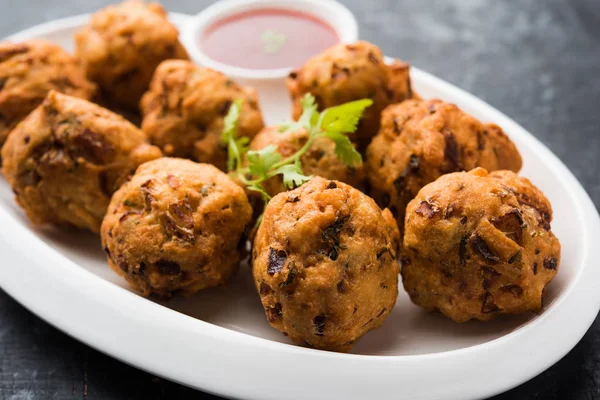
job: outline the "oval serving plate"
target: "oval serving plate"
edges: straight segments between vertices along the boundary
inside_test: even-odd
[[[229,397],[251,399],[357,399],[361,398],[460,399],[487,397],[509,389],[535,376],[563,357],[582,338],[600,309],[600,248],[596,245],[600,234],[600,218],[593,204],[581,186],[560,160],[530,134],[512,120],[475,97],[414,67],[412,77],[415,88],[423,97],[438,97],[457,104],[465,111],[482,120],[500,124],[517,145],[524,158],[523,173],[547,194],[555,210],[553,230],[562,242],[562,261],[559,274],[548,288],[543,313],[482,323],[457,324],[439,316],[428,314],[411,304],[402,288],[395,308],[383,327],[366,335],[349,355],[309,349],[291,345],[280,333],[269,327],[253,285],[248,265],[243,265],[231,284],[224,288],[207,290],[189,298],[177,297],[164,303],[146,299],[132,292],[108,267],[96,235],[32,228],[16,204],[5,180],[0,178],[0,286],[28,309],[68,334],[105,353],[149,372],[195,388]],[[50,39],[71,51],[73,34],[87,22],[89,16],[85,15],[50,22],[13,35],[8,39],[23,40],[38,37]],[[257,85],[267,123],[278,123],[289,115],[289,101],[284,85]],[[171,13],[171,20],[182,29],[189,16]]]

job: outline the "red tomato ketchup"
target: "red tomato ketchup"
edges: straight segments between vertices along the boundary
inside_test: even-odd
[[[216,22],[207,29],[200,38],[200,47],[206,55],[216,61],[232,66],[249,69],[275,69],[301,66],[311,57],[340,42],[340,38],[332,27],[315,17],[301,12],[281,9],[259,9],[236,14]]]

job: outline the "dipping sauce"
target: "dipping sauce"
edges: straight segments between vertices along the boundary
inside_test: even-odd
[[[206,55],[216,61],[232,66],[250,69],[274,69],[294,67],[300,67],[311,57],[340,42],[338,35],[333,28],[324,22],[310,15],[295,11],[280,9],[260,9],[237,14],[216,22],[206,30],[200,40],[200,47]]]

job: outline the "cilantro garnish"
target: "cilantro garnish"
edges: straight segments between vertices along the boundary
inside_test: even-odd
[[[315,98],[310,93],[305,95],[301,102],[303,110],[300,118],[296,121],[279,125],[281,132],[304,129],[309,133],[309,137],[305,144],[295,153],[285,159],[277,150],[277,146],[270,145],[258,151],[248,150],[248,137],[237,137],[237,124],[239,117],[241,105],[241,100],[233,103],[225,119],[224,130],[222,136],[222,143],[227,146],[228,154],[228,168],[231,175],[239,180],[250,190],[260,193],[266,204],[271,198],[264,188],[262,183],[275,176],[281,175],[286,188],[292,189],[301,185],[313,177],[304,175],[300,159],[310,148],[316,139],[325,137],[335,141],[335,152],[338,158],[347,165],[359,165],[363,162],[361,155],[357,152],[347,135],[355,131],[365,109],[373,103],[371,99],[365,99],[351,102],[327,109],[319,113]]]
[[[237,136],[237,130],[242,101],[238,99],[231,105],[227,115],[224,119],[224,127],[221,138],[223,145],[227,146],[228,154],[228,159],[227,166],[229,171],[233,171],[242,167],[244,154],[248,151],[249,138],[244,136],[240,137]]]
[[[275,54],[279,53],[287,41],[287,38],[285,34],[272,30],[267,30],[262,33],[261,38],[263,45],[263,51],[267,54]]]

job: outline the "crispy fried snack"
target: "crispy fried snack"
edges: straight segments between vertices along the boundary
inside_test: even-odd
[[[244,191],[225,174],[213,166],[175,158],[161,158],[141,165],[131,180],[122,186],[114,195],[101,229],[102,243],[112,269],[122,276],[145,296],[152,293],[167,297],[179,289],[188,295],[205,288],[224,284],[237,269],[246,242],[244,231],[251,218],[252,211]]]
[[[443,174],[481,167],[491,170],[507,169],[516,172],[520,170],[522,163],[521,157],[515,146],[498,125],[484,124],[460,110],[457,106],[437,100],[422,101],[418,100],[411,100],[387,108],[382,114],[382,123],[380,131],[367,149],[365,169],[370,183],[369,193],[381,207],[389,207],[396,218],[400,229],[404,224],[405,208],[423,186],[435,180]]]
[[[137,111],[140,98],[147,89],[155,69],[165,59],[189,59],[188,54],[179,41],[177,29],[168,21],[166,11],[157,3],[145,4],[141,1],[133,0],[110,6],[93,14],[89,25],[75,35],[76,54],[81,60],[89,78],[99,85],[106,102]]]
[[[144,96],[141,103],[143,116],[142,129],[157,146],[161,147],[167,155],[192,159],[196,161],[214,164],[222,170],[226,169],[227,152],[225,147],[221,145],[221,135],[224,125],[224,118],[234,100],[243,99],[238,126],[238,136],[254,137],[264,126],[260,109],[258,104],[256,91],[252,88],[239,86],[221,73],[207,68],[201,68],[188,61],[169,60],[162,63],[157,69],[148,92]]]
[[[0,42],[0,148],[5,141],[10,131],[24,118],[42,102],[50,90],[56,90],[72,96],[89,99],[95,94],[96,86],[87,80],[84,72],[74,57],[55,44],[42,40],[33,40],[20,43]]]
[[[324,109],[351,101],[367,98],[373,99],[374,104],[367,109],[355,134],[360,149],[364,150],[379,129],[381,112],[387,106],[413,97],[409,73],[409,65],[399,60],[391,65],[386,64],[380,49],[371,43],[362,41],[352,44],[342,44],[335,46],[312,58],[301,68],[291,73],[286,81],[293,103],[293,118],[298,119],[302,112],[301,100],[306,93],[311,93],[315,96],[320,112]]]
[[[36,224],[46,223],[78,227],[98,232],[112,195],[135,170],[139,164],[160,157],[160,149],[146,143],[146,139],[142,132],[120,116],[87,101],[51,91],[45,101],[13,130],[2,150],[3,172],[15,192],[17,202],[23,207],[31,221]]]
[[[560,261],[560,243],[551,231],[552,209],[544,194],[527,180],[510,171],[498,171],[489,173],[484,169],[478,168],[468,173],[462,172],[445,175],[424,187],[408,205],[402,254],[402,273],[404,286],[413,302],[431,311],[435,310],[459,323],[473,319],[487,321],[504,314],[517,314],[529,311],[539,311],[542,306],[544,289],[557,273]]]
[[[393,308],[397,297],[398,271],[397,257],[399,233],[393,218],[388,210],[381,211],[372,199],[346,184],[316,177],[299,188],[276,196],[269,202],[254,242],[253,259],[253,275],[269,324],[295,341],[321,349],[348,352],[354,343],[367,332],[380,326]]]

